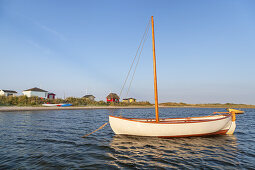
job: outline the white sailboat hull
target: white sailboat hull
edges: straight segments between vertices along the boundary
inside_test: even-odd
[[[158,123],[153,119],[143,119],[125,118],[113,116],[109,116],[110,125],[115,134],[129,135],[144,136],[170,137],[179,137],[196,136],[200,136],[220,134],[233,134],[235,129],[235,121],[232,121],[232,116],[229,114],[225,115],[220,115],[200,117],[164,119],[160,119],[160,122]]]

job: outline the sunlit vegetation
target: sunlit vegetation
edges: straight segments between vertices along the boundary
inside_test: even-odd
[[[74,106],[152,106],[154,105],[147,101],[145,101],[128,103],[126,102],[112,103],[114,102],[108,103],[104,101],[92,101],[88,99],[84,98],[69,97],[65,99],[59,99],[61,98],[55,99],[44,99],[37,97],[16,96],[15,97],[9,96],[8,97],[4,96],[0,96],[0,106],[42,106],[42,104],[47,103],[55,104],[64,103],[69,103],[73,105]],[[172,102],[168,102],[166,103],[160,103],[159,106],[166,107],[194,107],[215,108],[255,108],[255,105],[238,104],[230,103],[221,104],[219,103],[197,104],[189,104],[181,102],[180,103]]]
[[[44,102],[43,100],[37,97],[31,97],[29,98],[25,96],[19,96],[15,97],[9,96],[8,97],[4,96],[0,96],[0,105],[3,106],[34,106],[43,104]]]
[[[104,101],[92,101],[86,98],[83,98],[69,97],[64,100],[65,99],[45,99],[37,97],[16,96],[12,97],[14,96],[5,97],[7,96],[0,96],[0,106],[42,106],[42,104],[47,103],[55,104],[64,103],[69,103],[73,105],[74,106],[150,106],[152,105],[148,102],[142,102],[126,103],[122,102],[118,103],[108,103]]]
[[[150,102],[146,101],[142,101],[140,102],[135,102],[129,103],[125,102],[113,103],[113,102],[108,105],[113,106],[153,106]]]
[[[75,106],[106,106],[109,105],[105,102],[101,100],[102,101],[93,101],[86,98],[81,98],[69,97],[65,99],[62,103],[64,102],[66,103],[70,103]]]
[[[37,97],[16,96],[15,97],[9,96],[8,97],[4,96],[0,96],[0,106],[40,106],[45,103],[57,104],[62,103],[70,103],[75,106],[104,106],[108,105],[106,102],[102,101],[91,101],[87,99],[83,98],[79,98],[69,97],[64,100],[65,99],[45,99]]]

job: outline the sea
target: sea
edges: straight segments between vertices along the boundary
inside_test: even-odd
[[[237,126],[234,135],[202,137],[175,138],[165,139],[154,137],[143,137],[115,135],[109,125],[85,138],[80,138],[84,135],[92,132],[108,121],[108,114],[121,115],[124,117],[133,117],[154,118],[154,109],[99,109],[77,110],[35,111],[0,112],[0,169],[225,169],[255,169],[255,109],[242,109],[246,113],[235,117]],[[161,118],[174,117],[185,117],[209,115],[216,111],[223,112],[227,110],[220,108],[159,108],[159,114]]]

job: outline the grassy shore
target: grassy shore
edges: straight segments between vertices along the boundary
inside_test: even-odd
[[[193,104],[179,103],[175,103],[170,102],[166,103],[161,103],[160,106],[163,107],[186,107],[203,108],[255,108],[255,105],[239,104],[227,103],[223,104],[217,103],[199,104]]]
[[[86,98],[81,98],[69,97],[65,99],[46,99],[37,97],[15,96],[7,96],[9,97],[4,96],[0,96],[0,106],[13,106],[26,107],[30,106],[35,107],[39,107],[43,105],[41,104],[48,103],[54,104],[65,103],[69,103],[73,105],[74,106],[80,107],[81,106],[101,106],[99,107],[108,106],[151,106],[152,104],[146,101],[142,101],[133,103],[127,103],[123,102],[117,103],[108,103],[104,101],[92,101]]]
[[[107,103],[104,101],[92,101],[82,98],[77,98],[71,97],[64,99],[66,100],[61,99],[57,99],[51,100],[47,99],[43,99],[36,97],[31,97],[29,98],[25,96],[11,97],[0,96],[0,111],[17,111],[40,110],[61,110],[96,109],[102,109],[135,108],[152,108],[155,106],[147,101],[143,102],[127,103],[122,102],[118,103]],[[161,103],[160,102],[159,107],[173,107],[206,108],[255,108],[255,105],[238,104],[228,103],[222,104],[218,103],[206,104],[192,104],[182,103],[168,102],[166,103]],[[70,107],[43,107],[42,104],[44,103],[70,103],[74,106]]]

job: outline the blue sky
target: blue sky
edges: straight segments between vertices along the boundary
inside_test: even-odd
[[[159,102],[214,103],[225,103],[229,102],[255,104],[255,70],[254,66],[255,60],[254,56],[255,52],[255,1],[240,0],[208,1],[173,0],[159,1],[142,0],[114,1],[99,0],[89,1],[68,0],[60,1],[0,0],[0,70],[1,74],[0,89],[9,89],[18,91],[20,93],[27,88],[38,87],[56,93],[58,97],[69,96],[81,97],[87,92],[94,95],[97,100],[104,100],[109,92],[119,93],[150,17],[153,15],[155,20],[156,52],[157,57]],[[153,103],[153,79],[151,34],[148,35],[141,58],[129,95],[124,97],[134,97],[141,101],[147,100]]]

